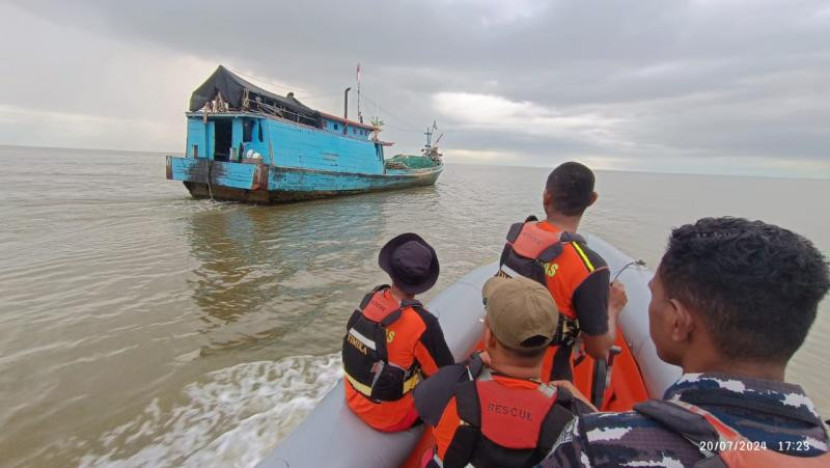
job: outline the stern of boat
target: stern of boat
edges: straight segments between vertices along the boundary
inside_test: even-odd
[[[219,200],[249,201],[254,202],[268,200],[269,165],[256,162],[240,162],[218,161],[200,158],[177,157],[168,155],[166,159],[166,176],[168,180],[182,181],[194,198],[211,198]]]

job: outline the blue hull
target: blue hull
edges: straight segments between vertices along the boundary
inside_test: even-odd
[[[221,67],[192,95],[190,110],[187,114],[187,143],[184,157],[167,156],[167,179],[183,182],[193,197],[260,203],[275,203],[435,184],[443,168],[437,149],[428,146],[435,154],[422,150],[425,156],[418,162],[405,163],[394,159],[387,161],[384,152],[392,143],[378,140],[379,127],[316,111],[303,105],[291,95],[281,97],[255,86]],[[423,165],[432,166],[428,168],[418,169]]]
[[[182,181],[194,198],[212,198],[218,200],[271,204],[369,192],[433,185],[443,170],[443,165],[428,169],[408,170],[389,170],[381,174],[372,174],[274,166],[258,163],[216,161],[208,159],[167,156],[166,167],[167,179]]]

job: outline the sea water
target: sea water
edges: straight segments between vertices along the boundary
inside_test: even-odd
[[[533,214],[541,215],[541,193],[549,169],[449,164],[435,187],[267,207],[191,200],[183,185],[165,180],[163,154],[102,151],[0,147],[0,424],[0,466],[164,467],[253,466],[303,419],[340,377],[339,348],[346,320],[365,292],[387,279],[377,266],[377,252],[388,239],[407,230],[419,233],[435,247],[441,262],[440,282],[422,298],[427,300],[474,268],[497,259],[509,225]],[[653,268],[659,260],[671,228],[704,216],[739,215],[782,225],[808,237],[827,254],[830,247],[826,202],[830,197],[830,181],[610,172],[598,171],[599,202],[588,211],[581,229],[602,237]],[[826,300],[807,342],[788,369],[788,380],[803,385],[827,418],[830,414],[830,361],[830,317]]]

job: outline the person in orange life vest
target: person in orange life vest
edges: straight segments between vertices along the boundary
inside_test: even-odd
[[[541,463],[543,467],[737,467],[756,468],[781,467],[830,467],[830,439],[814,404],[800,386],[784,382],[787,363],[804,342],[817,314],[818,306],[830,287],[827,261],[810,241],[788,230],[761,222],[734,218],[706,218],[673,230],[667,249],[649,286],[652,294],[649,310],[650,334],[661,360],[681,367],[684,375],[667,389],[662,400],[653,400],[636,405],[635,411],[584,416],[573,422],[549,457]]]
[[[455,363],[437,319],[415,299],[415,295],[425,292],[436,283],[439,273],[439,264],[434,249],[417,234],[407,233],[393,238],[379,252],[379,265],[390,276],[392,284],[379,286],[366,295],[347,323],[347,332],[344,338],[342,350],[347,405],[358,417],[374,429],[389,432],[405,430],[420,422],[414,408],[411,392],[424,376],[432,376],[440,367]]]
[[[421,462],[423,467],[464,467],[470,464],[475,467],[529,467],[541,461],[551,448],[566,424],[576,415],[595,410],[570,382],[560,382],[561,387],[543,383],[540,379],[542,360],[558,322],[556,305],[547,290],[535,281],[523,277],[509,278],[493,277],[486,282],[483,289],[486,313],[483,330],[485,351],[472,357],[469,361],[443,368],[416,388],[414,393],[415,405],[422,420],[432,429],[436,446],[424,454]]]
[[[547,287],[557,304],[560,315],[560,322],[544,362],[542,376],[543,380],[572,379],[572,351],[577,337],[581,334],[586,352],[595,359],[605,359],[615,339],[617,316],[627,302],[624,285],[618,281],[610,284],[610,272],[604,259],[589,248],[584,239],[576,234],[584,211],[597,200],[598,196],[594,190],[595,178],[593,172],[584,165],[574,162],[566,162],[554,169],[549,175],[543,195],[543,204],[547,219],[540,222],[531,217],[523,223],[514,223],[507,236],[507,241],[501,257],[499,275],[506,277],[521,275],[535,280]]]

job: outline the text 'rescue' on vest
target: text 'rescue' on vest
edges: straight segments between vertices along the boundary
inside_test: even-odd
[[[390,362],[387,350],[388,334],[387,328],[401,317],[403,309],[408,307],[423,309],[419,301],[403,301],[400,308],[388,311],[374,299],[388,289],[389,285],[383,285],[376,288],[365,296],[349,320],[342,347],[342,353],[345,376],[354,389],[368,398],[377,402],[398,400],[414,389],[421,379],[420,367],[415,361],[409,369],[404,369]]]
[[[442,460],[436,452],[427,467],[461,468],[470,465],[477,467],[530,467],[538,464],[551,449],[565,426],[573,419],[574,414],[556,403],[571,402],[570,394],[553,386],[539,383],[536,389],[507,386],[495,380],[506,376],[495,376],[477,357],[473,357],[467,367],[468,380],[458,383],[455,392],[457,413],[461,421]]]
[[[652,400],[635,406],[635,411],[659,422],[668,429],[682,436],[697,447],[703,458],[693,466],[700,468],[773,468],[777,467],[800,468],[822,468],[830,466],[830,452],[811,457],[789,455],[773,451],[764,444],[754,442],[749,440],[737,431],[703,408],[678,400],[668,401]]]
[[[501,256],[499,275],[509,277],[520,275],[534,280],[548,288],[547,278],[555,276],[559,267],[554,261],[562,255],[564,249],[567,244],[571,244],[579,252],[583,251],[583,246],[586,242],[582,237],[576,234],[567,232],[552,232],[539,227],[534,218],[529,218],[533,222],[516,223],[511,226],[506,239],[506,244]],[[551,345],[559,345],[572,346],[580,331],[578,322],[575,312],[567,308],[560,308],[559,325]]]

